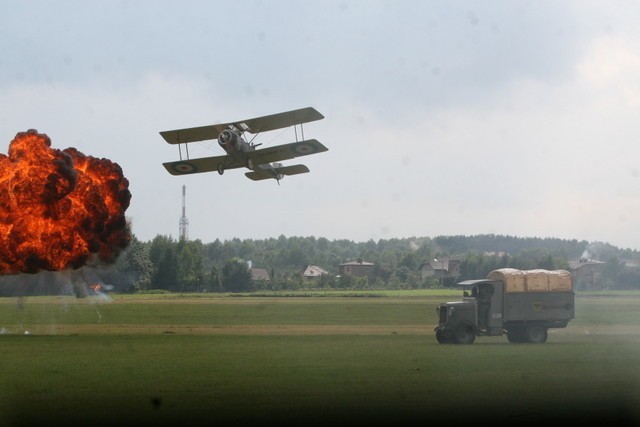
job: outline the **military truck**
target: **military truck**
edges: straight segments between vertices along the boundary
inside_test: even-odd
[[[574,316],[574,295],[572,274],[564,270],[521,270],[505,268],[491,271],[485,279],[464,281],[457,284],[463,289],[463,301],[441,303],[436,309],[439,317],[439,322],[435,329],[436,338],[439,343],[472,344],[476,337],[506,335],[510,343],[544,343],[547,339],[547,330],[551,328],[564,328]]]

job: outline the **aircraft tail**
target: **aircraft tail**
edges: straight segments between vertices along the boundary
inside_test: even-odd
[[[309,172],[310,171],[307,166],[301,164],[284,167],[280,166],[274,166],[279,164],[273,164],[275,165],[268,168],[257,168],[253,171],[245,173],[245,176],[255,181],[267,179],[275,179],[279,181],[281,179],[285,176],[295,175]]]
[[[306,166],[302,164],[297,164],[299,165],[294,165],[290,166],[277,168],[278,173],[283,175],[287,175],[287,176],[305,173],[311,172],[310,171],[307,166]]]

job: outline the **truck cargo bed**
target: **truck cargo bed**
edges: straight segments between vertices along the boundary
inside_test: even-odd
[[[574,291],[559,292],[514,293],[505,293],[503,304],[503,322],[516,321],[560,321],[569,320],[574,318]]]

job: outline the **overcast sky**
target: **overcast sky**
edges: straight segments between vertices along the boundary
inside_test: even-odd
[[[190,238],[204,241],[285,236],[311,236],[360,241],[419,236],[493,234],[600,241],[640,250],[640,3],[629,1],[317,1],[18,1],[0,0],[0,152],[5,153],[16,133],[34,128],[50,137],[54,148],[74,147],[88,155],[108,158],[120,165],[129,181],[133,199],[127,213],[136,237],[147,241],[160,234],[178,237],[182,185],[186,185]],[[280,186],[273,180],[252,182],[240,170],[172,177],[161,164],[178,159],[178,150],[161,139],[160,131],[245,119],[309,106],[316,108],[326,119],[305,126],[305,136],[316,138],[329,148],[327,152],[283,163],[306,163],[312,173],[283,179]],[[257,141],[269,146],[293,141],[296,135],[290,129],[262,134]],[[191,158],[224,154],[214,141],[189,148]]]

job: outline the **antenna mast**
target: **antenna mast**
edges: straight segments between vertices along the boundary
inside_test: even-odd
[[[182,241],[188,241],[188,228],[189,222],[186,216],[186,185],[182,185],[182,216],[179,223],[179,239]]]

